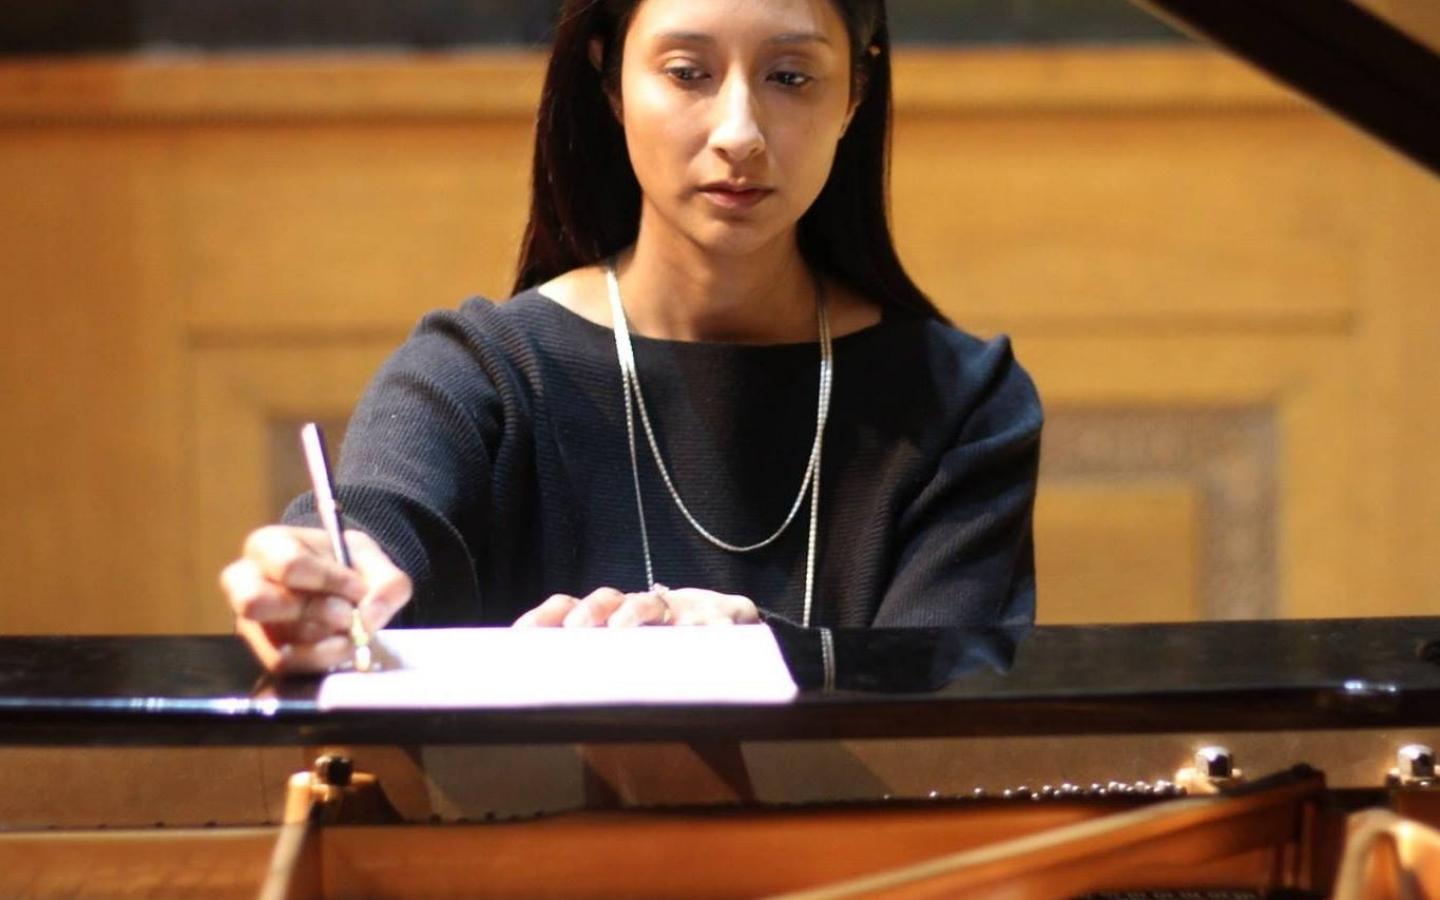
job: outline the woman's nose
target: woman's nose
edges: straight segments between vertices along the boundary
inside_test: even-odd
[[[760,154],[765,148],[765,140],[759,119],[754,96],[745,78],[732,75],[722,87],[717,106],[717,119],[711,131],[710,145],[731,162],[738,162]]]

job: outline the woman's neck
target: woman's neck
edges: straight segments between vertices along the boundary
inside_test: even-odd
[[[629,325],[638,335],[675,340],[750,343],[782,343],[814,340],[816,335],[816,287],[795,242],[794,234],[745,255],[720,255],[707,251],[673,232],[661,237],[642,226],[636,245],[620,257],[617,269]]]

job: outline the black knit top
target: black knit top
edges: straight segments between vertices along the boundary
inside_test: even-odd
[[[351,526],[371,534],[415,583],[415,595],[396,625],[507,624],[554,592],[582,595],[601,585],[636,591],[647,586],[614,334],[530,289],[501,305],[473,299],[458,310],[430,313],[378,372],[350,420],[338,470],[337,489]],[[1036,391],[1003,338],[985,342],[934,320],[888,309],[879,324],[836,339],[832,404],[824,437],[813,626],[908,626],[1026,623],[1035,615],[1032,518],[1042,416]],[[703,526],[730,543],[755,543],[782,522],[802,480],[814,436],[819,366],[818,344],[744,345],[635,338],[633,342],[641,385],[663,458],[683,499]],[[740,556],[707,544],[683,518],[665,488],[637,421],[641,488],[657,580],[673,588],[700,587],[747,596],[763,609],[798,622],[802,609],[809,508],[768,548]],[[285,513],[287,522],[312,521],[312,499],[306,494]]]

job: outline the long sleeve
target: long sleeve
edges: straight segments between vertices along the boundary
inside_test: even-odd
[[[908,627],[962,625],[1018,625],[1033,622],[1035,611],[1035,581],[1032,527],[1042,421],[1041,407],[1033,383],[1014,360],[1007,341],[993,341],[962,374],[976,385],[974,402],[948,447],[940,453],[932,477],[902,510],[895,532],[898,549],[894,571],[873,623],[876,627]]]
[[[350,419],[337,476],[337,492],[350,526],[372,535],[414,582],[415,594],[396,624],[429,625],[475,621],[483,618],[480,572],[487,571],[496,468],[514,462],[516,431],[507,431],[506,405],[518,405],[522,392],[500,354],[488,345],[495,339],[462,313],[445,312],[428,315],[374,377]],[[308,494],[297,499],[284,516],[287,522],[310,521],[314,499]]]

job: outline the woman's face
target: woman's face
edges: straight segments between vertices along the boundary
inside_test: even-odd
[[[621,78],[620,108],[630,157],[644,196],[645,228],[660,226],[674,231],[711,252],[743,255],[789,234],[823,188],[852,108],[849,46],[845,24],[830,0],[643,0],[633,18],[626,39]]]

